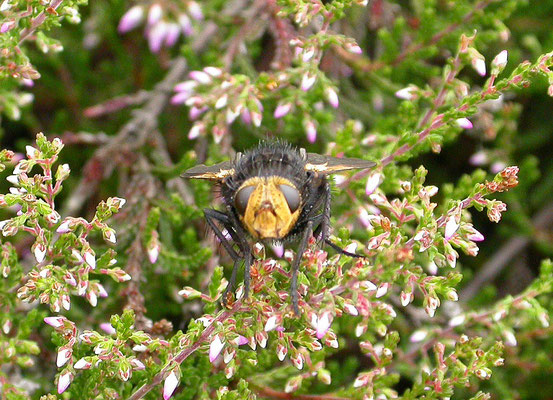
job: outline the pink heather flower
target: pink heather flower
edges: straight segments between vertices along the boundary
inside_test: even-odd
[[[156,3],[154,3],[150,8],[148,12],[148,16],[147,23],[150,26],[152,26],[158,22],[159,22],[163,15],[163,10],[160,4]]]
[[[92,306],[92,307],[96,307],[97,305],[97,297],[96,293],[92,291],[88,291],[86,294],[86,298]]]
[[[170,47],[174,46],[178,39],[180,34],[180,27],[178,24],[174,23],[169,23],[167,26],[167,34],[165,40],[165,46]]]
[[[252,122],[255,127],[260,127],[262,121],[262,117],[261,113],[257,112],[251,111],[251,118]]]
[[[508,59],[508,54],[507,50],[503,50],[498,54],[496,56],[493,60],[491,64],[492,68],[496,69],[500,71],[504,69],[507,63]]]
[[[467,239],[472,240],[470,241],[477,242],[484,241],[485,239],[485,238],[480,232],[475,229],[474,228],[474,232],[467,235]]]
[[[184,36],[189,36],[193,33],[193,29],[192,24],[189,17],[185,14],[180,14],[178,17],[178,23],[182,31]]]
[[[448,324],[451,328],[452,327],[458,326],[464,323],[465,319],[466,319],[464,314],[460,314],[450,319]]]
[[[159,255],[159,244],[155,244],[150,247],[149,247],[147,251],[149,260],[152,264],[156,263],[157,260]]]
[[[66,370],[59,376],[57,388],[58,392],[58,394],[62,394],[69,386],[70,385],[73,378],[72,373],[67,370]]]
[[[359,313],[357,309],[354,305],[349,303],[345,303],[344,306],[344,310],[349,314],[353,316],[357,316]]]
[[[512,347],[515,347],[517,344],[517,340],[513,332],[509,330],[504,330],[503,333],[503,335],[505,339],[505,345]]]
[[[298,351],[295,352],[295,353],[290,359],[293,365],[299,370],[303,369],[304,361],[304,357],[302,353]]]
[[[236,353],[236,352],[235,348],[231,347],[226,347],[223,352],[223,361],[226,365],[227,364],[235,357]]]
[[[165,380],[164,385],[163,392],[163,396],[164,400],[168,400],[172,395],[178,385],[179,381],[179,379],[175,371],[174,370],[170,372],[170,373]]]
[[[197,2],[193,1],[189,1],[188,4],[188,10],[193,19],[198,20],[202,20],[203,18],[203,14],[202,10],[200,6]]]
[[[367,182],[365,190],[366,190],[366,194],[369,196],[374,193],[374,192],[378,187],[380,183],[381,178],[381,174],[377,172],[372,174],[368,178]]]
[[[66,364],[69,359],[71,358],[72,352],[72,348],[65,348],[61,347],[57,354],[57,359],[56,364],[58,368],[59,368]]]
[[[318,339],[322,339],[326,334],[330,327],[332,322],[332,316],[329,311],[324,311],[318,319],[318,321],[316,327],[316,336]]]
[[[65,310],[70,310],[71,303],[70,302],[70,297],[66,294],[62,294],[60,298],[62,306]]]
[[[303,62],[307,62],[312,58],[315,53],[315,49],[314,47],[310,47],[308,48],[303,50],[302,58]]]
[[[278,243],[272,244],[272,246],[271,246],[274,253],[277,258],[282,258],[284,253],[284,247],[282,243],[280,242]]]
[[[195,120],[209,109],[208,108],[207,106],[201,107],[197,107],[193,106],[190,108],[189,115],[189,119],[191,120]]]
[[[505,163],[501,161],[496,161],[498,162],[494,162],[490,167],[490,171],[495,174],[496,174],[505,169],[506,165]]]
[[[108,322],[104,323],[102,323],[99,325],[102,330],[108,334],[111,335],[116,333],[116,331],[112,325]]]
[[[0,28],[0,33],[4,33],[10,30],[15,27],[15,20],[9,20],[1,25]]]
[[[209,358],[210,362],[214,362],[224,347],[225,343],[220,339],[219,335],[215,335],[215,336],[213,340],[210,345],[209,354]]]
[[[118,27],[118,33],[125,33],[137,27],[142,21],[144,17],[144,10],[142,6],[136,5],[128,10],[121,18]]]
[[[325,91],[325,94],[328,101],[330,105],[334,108],[338,108],[339,104],[339,100],[338,96],[336,92],[333,88],[328,87]]]
[[[469,119],[465,118],[460,118],[456,120],[456,122],[461,128],[466,129],[471,129],[473,128],[473,124],[472,123]]]
[[[447,220],[445,228],[445,233],[444,235],[445,239],[449,241],[457,231],[459,228],[459,224],[456,220],[456,216],[452,214]]]
[[[251,115],[250,111],[246,108],[243,108],[241,112],[241,119],[244,124],[249,125],[252,123]]]
[[[201,84],[208,84],[212,82],[212,80],[211,76],[207,73],[203,71],[192,71],[189,73],[189,77],[195,81]]]
[[[480,166],[488,162],[488,156],[486,151],[482,150],[475,153],[469,158],[469,162],[471,165]]]
[[[139,360],[135,358],[134,358],[130,360],[130,363],[133,368],[133,370],[143,370],[146,368],[144,364]]]
[[[315,143],[317,136],[317,130],[315,125],[312,120],[308,120],[305,124],[305,129],[308,141],[311,143]]]
[[[472,66],[477,73],[481,76],[485,76],[486,74],[486,67],[485,60],[482,58],[478,57],[474,57],[471,61]]]
[[[104,236],[105,240],[113,244],[117,243],[116,242],[116,237],[114,229],[108,228],[104,230]]]
[[[362,54],[362,49],[355,43],[346,43],[345,47],[348,52],[355,54]]]
[[[288,114],[291,109],[292,105],[291,103],[286,103],[278,105],[274,112],[274,118],[278,119],[281,118],[287,114]]]
[[[149,48],[152,53],[157,53],[160,51],[163,44],[166,38],[168,31],[168,24],[162,21],[160,21],[154,25],[148,33],[148,40]]]
[[[57,329],[63,327],[64,325],[64,321],[67,319],[64,317],[45,317],[44,320],[44,322],[53,327]]]
[[[316,76],[315,75],[311,75],[307,73],[303,75],[301,83],[301,88],[303,91],[307,91],[312,87],[316,80]]]
[[[395,92],[395,96],[401,99],[406,100],[413,100],[417,98],[416,90],[418,89],[412,86],[410,86],[399,90]]]

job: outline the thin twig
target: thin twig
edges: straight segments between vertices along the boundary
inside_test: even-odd
[[[158,373],[153,377],[150,383],[145,384],[141,387],[128,398],[128,400],[137,400],[142,398],[156,386],[161,383],[175,366],[175,365],[179,365],[199,348],[202,344],[206,343],[209,338],[218,325],[226,320],[239,310],[242,303],[241,300],[235,303],[231,309],[223,311],[218,317],[214,319],[210,325],[204,330],[196,342],[192,345],[182,350],[178,355],[174,357],[173,361],[169,363]]]
[[[20,44],[30,36],[45,20],[48,14],[52,14],[61,4],[64,0],[52,0],[52,1],[46,10],[42,11],[38,16],[31,21],[31,25],[23,30],[20,35],[19,44]]]

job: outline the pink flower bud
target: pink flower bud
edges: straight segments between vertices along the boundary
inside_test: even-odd
[[[144,10],[142,6],[137,5],[130,8],[122,17],[119,23],[118,28],[118,33],[125,33],[137,27],[142,21],[144,17]]]
[[[58,368],[59,368],[66,364],[69,359],[71,358],[72,352],[72,348],[65,348],[61,347],[57,354],[57,359],[56,364]]]
[[[369,196],[374,193],[374,192],[378,187],[380,184],[381,178],[381,174],[377,172],[371,174],[367,180],[367,182],[365,190],[367,195]]]
[[[472,123],[469,119],[465,118],[460,118],[456,120],[456,122],[461,128],[466,129],[471,129],[473,128],[473,124]]]
[[[285,103],[277,106],[274,113],[274,117],[278,119],[288,114],[291,109],[292,105],[291,103]]]
[[[457,231],[459,228],[459,224],[456,220],[456,216],[452,214],[447,220],[445,228],[444,238],[449,241]]]
[[[389,283],[382,283],[377,289],[375,297],[378,298],[383,297],[387,292],[390,285]]]
[[[469,158],[469,162],[471,165],[480,166],[486,163],[487,163],[488,159],[487,152],[483,150],[482,150],[475,153]]]
[[[503,50],[498,54],[496,56],[493,60],[491,66],[492,64],[492,68],[499,70],[496,72],[498,72],[502,71],[505,67],[507,63],[508,59],[508,54],[507,50]]]
[[[270,317],[269,317],[265,325],[264,330],[267,332],[271,331],[275,329],[277,325],[277,317],[278,316],[274,315]]]
[[[134,370],[143,370],[146,368],[144,364],[139,360],[135,358],[134,358],[129,361]]]
[[[395,92],[395,96],[401,99],[406,100],[413,100],[417,98],[418,97],[416,93],[417,89],[417,88],[410,86],[399,90]]]
[[[208,84],[212,82],[212,79],[210,75],[203,71],[192,71],[189,73],[189,77],[195,81],[201,84]]]
[[[181,30],[179,25],[175,23],[168,23],[167,28],[167,34],[165,38],[165,46],[170,47],[174,46],[177,41],[179,37],[180,33]]]
[[[47,249],[45,245],[42,243],[35,243],[34,249],[33,252],[37,262],[40,263],[44,260],[46,253]]]
[[[410,337],[410,342],[415,343],[421,342],[422,341],[427,337],[428,333],[426,330],[416,330]]]
[[[204,67],[203,70],[205,72],[213,77],[219,77],[222,75],[222,71],[220,68],[211,66],[206,66],[208,67]]]
[[[205,128],[205,126],[203,123],[199,122],[197,123],[195,123],[188,133],[188,139],[192,140],[198,138]]]
[[[317,130],[315,125],[313,121],[309,120],[307,120],[304,124],[305,129],[308,141],[311,143],[315,143],[317,136]]]
[[[162,21],[157,22],[150,30],[147,35],[148,39],[149,48],[152,53],[157,53],[160,51],[163,44],[166,39],[168,32],[168,24]]]
[[[96,261],[94,253],[91,249],[87,249],[84,253],[83,256],[86,263],[93,269],[97,268],[96,267]]]
[[[472,66],[477,73],[481,76],[485,76],[486,74],[486,67],[485,60],[482,58],[478,57],[474,57],[471,61]]]
[[[75,363],[73,367],[76,369],[85,369],[83,370],[89,369],[92,365],[92,363],[88,361],[84,358],[81,358]]]
[[[330,105],[334,108],[338,108],[339,104],[339,100],[338,96],[336,92],[333,88],[328,87],[325,91],[325,94],[328,101]]]
[[[45,317],[44,320],[44,322],[53,327],[57,329],[58,329],[64,326],[64,321],[67,319],[64,317]]]
[[[258,344],[259,344],[261,348],[265,348],[267,344],[268,339],[268,335],[266,331],[255,332],[255,338]]]
[[[215,335],[215,336],[210,345],[209,354],[209,358],[210,362],[214,362],[224,347],[225,344],[221,339],[219,335]]]
[[[318,319],[318,321],[316,327],[316,336],[318,339],[322,339],[326,334],[330,327],[332,322],[332,316],[330,312],[326,311],[321,314],[321,315]]]
[[[197,2],[193,1],[189,1],[188,4],[188,10],[193,19],[198,20],[202,20],[203,18],[203,14],[202,10],[200,6]]]
[[[355,54],[362,54],[362,49],[355,43],[346,43],[345,47],[348,52]]]
[[[170,373],[165,380],[164,384],[163,393],[163,398],[164,400],[168,400],[172,395],[178,385],[179,381],[179,378],[174,370],[170,372]]]

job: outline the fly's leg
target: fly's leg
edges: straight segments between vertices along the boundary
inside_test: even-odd
[[[300,314],[298,303],[299,299],[298,288],[298,276],[299,266],[303,255],[307,247],[308,242],[313,233],[313,221],[309,220],[307,223],[297,250],[296,256],[293,262],[292,267],[291,294],[292,304],[294,312],[298,317]]]
[[[234,287],[238,268],[241,261],[246,259],[246,257],[237,253],[232,246],[231,242],[229,240],[223,233],[216,223],[216,221],[220,223],[224,226],[228,233],[235,242],[240,243],[237,235],[227,215],[219,211],[211,209],[204,209],[204,214],[208,224],[215,234],[234,262],[230,280],[222,296],[222,301],[223,305],[226,305],[227,295]],[[241,249],[244,255],[242,248]]]

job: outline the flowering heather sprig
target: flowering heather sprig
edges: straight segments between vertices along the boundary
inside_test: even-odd
[[[49,143],[43,134],[37,134],[37,147],[26,146],[26,157],[19,160],[8,180],[14,185],[10,190],[10,194],[1,195],[3,207],[17,206],[20,210],[16,216],[0,222],[1,231],[4,236],[12,236],[22,230],[35,238],[31,250],[37,265],[27,275],[25,283],[17,292],[17,298],[29,302],[37,299],[42,303],[49,304],[52,311],[70,310],[72,293],[83,296],[95,307],[98,297],[107,297],[107,292],[99,282],[89,279],[89,273],[106,273],[121,281],[127,279],[126,275],[117,268],[107,268],[115,263],[114,252],[110,249],[98,260],[87,238],[92,231],[100,231],[107,242],[113,244],[116,240],[114,231],[104,222],[123,205],[125,200],[113,197],[99,204],[96,214],[90,223],[82,218],[67,218],[60,222],[60,217],[55,208],[54,198],[60,193],[63,181],[69,176],[70,170],[67,164],[58,166],[54,175],[53,168],[64,145],[57,137]],[[32,173],[37,165],[42,173]],[[101,267],[101,272],[94,272],[97,266]],[[53,235],[54,231],[60,235]]]
[[[201,21],[203,18],[203,13],[199,4],[192,0],[180,4],[177,9],[174,7],[164,9],[164,3],[154,2],[147,7],[144,5],[136,5],[127,10],[120,20],[118,27],[119,33],[123,34],[136,28],[146,19],[145,34],[148,40],[149,48],[152,53],[157,53],[164,47],[170,48],[174,46],[181,35],[185,37],[192,35],[194,32],[192,21]]]

